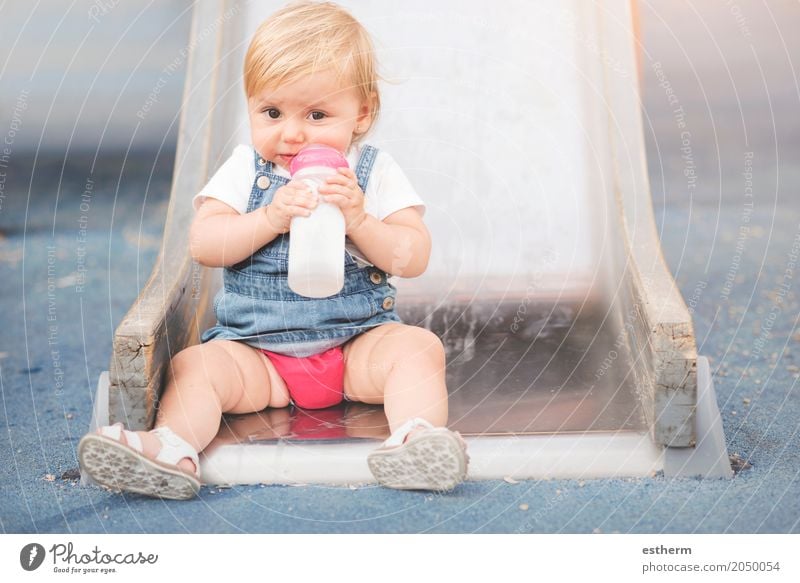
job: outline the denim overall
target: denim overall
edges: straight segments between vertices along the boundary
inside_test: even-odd
[[[344,286],[340,293],[323,299],[308,298],[294,293],[287,284],[289,237],[287,233],[278,236],[245,260],[224,268],[222,289],[215,295],[214,306],[217,324],[202,335],[201,343],[216,339],[240,340],[255,347],[295,357],[303,357],[321,353],[336,346],[369,329],[386,323],[401,321],[394,310],[396,288],[387,281],[388,274],[372,265],[361,267],[346,250],[342,259],[345,265]],[[246,212],[251,212],[270,203],[276,190],[290,180],[273,172],[273,163],[260,158],[256,151],[254,161],[256,173]],[[365,192],[378,149],[366,144],[362,149],[355,171],[359,186]]]

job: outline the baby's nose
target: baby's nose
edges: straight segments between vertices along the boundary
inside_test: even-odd
[[[291,142],[301,142],[304,138],[304,132],[302,120],[294,119],[289,118],[284,124],[282,134],[284,141]]]

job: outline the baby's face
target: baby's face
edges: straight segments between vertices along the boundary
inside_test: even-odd
[[[249,98],[248,105],[252,143],[262,157],[287,169],[294,154],[305,146],[314,143],[326,145],[343,152],[349,148],[355,133],[362,133],[368,129],[371,119],[371,105],[363,102],[356,87],[342,87],[341,81],[332,70],[307,75],[277,88],[267,88]]]

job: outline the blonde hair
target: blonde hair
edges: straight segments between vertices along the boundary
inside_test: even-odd
[[[373,124],[380,108],[380,98],[377,85],[378,77],[372,41],[363,26],[343,8],[331,2],[317,2],[303,1],[291,3],[272,15],[259,26],[247,51],[244,63],[244,89],[248,98],[268,87],[277,87],[314,72],[333,69],[342,81],[343,88],[355,87],[359,93],[363,103],[369,103]]]

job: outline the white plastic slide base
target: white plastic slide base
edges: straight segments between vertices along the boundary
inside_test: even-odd
[[[696,425],[697,445],[692,448],[665,448],[664,461],[664,471],[666,477],[678,477],[732,478],[733,472],[730,465],[720,413],[718,408],[708,358],[698,356],[697,361],[698,402],[696,408]]]
[[[627,432],[574,435],[559,435],[492,437],[466,437],[470,460],[467,480],[510,479],[590,478],[652,476],[663,467],[662,451],[644,434]],[[204,482],[211,484],[311,484],[354,485],[375,483],[366,463],[367,454],[381,444],[375,441],[358,441],[332,444],[302,444],[281,442],[270,444],[226,445],[201,458],[201,471]]]
[[[648,434],[632,432],[602,432],[581,434],[467,437],[470,460],[468,479],[582,479],[624,477],[649,477],[662,470],[667,477],[732,478],[722,426],[707,357],[698,357],[697,447],[691,448],[661,448],[653,444]],[[204,481],[211,484],[324,484],[347,485],[374,483],[366,463],[366,454],[377,446],[377,442],[357,440],[330,444],[287,442],[258,443],[220,446],[201,458],[201,470]]]
[[[109,371],[103,371],[99,376],[92,415],[88,432],[95,432],[98,427],[109,425]],[[91,485],[96,483],[87,475],[81,472],[81,485]]]

